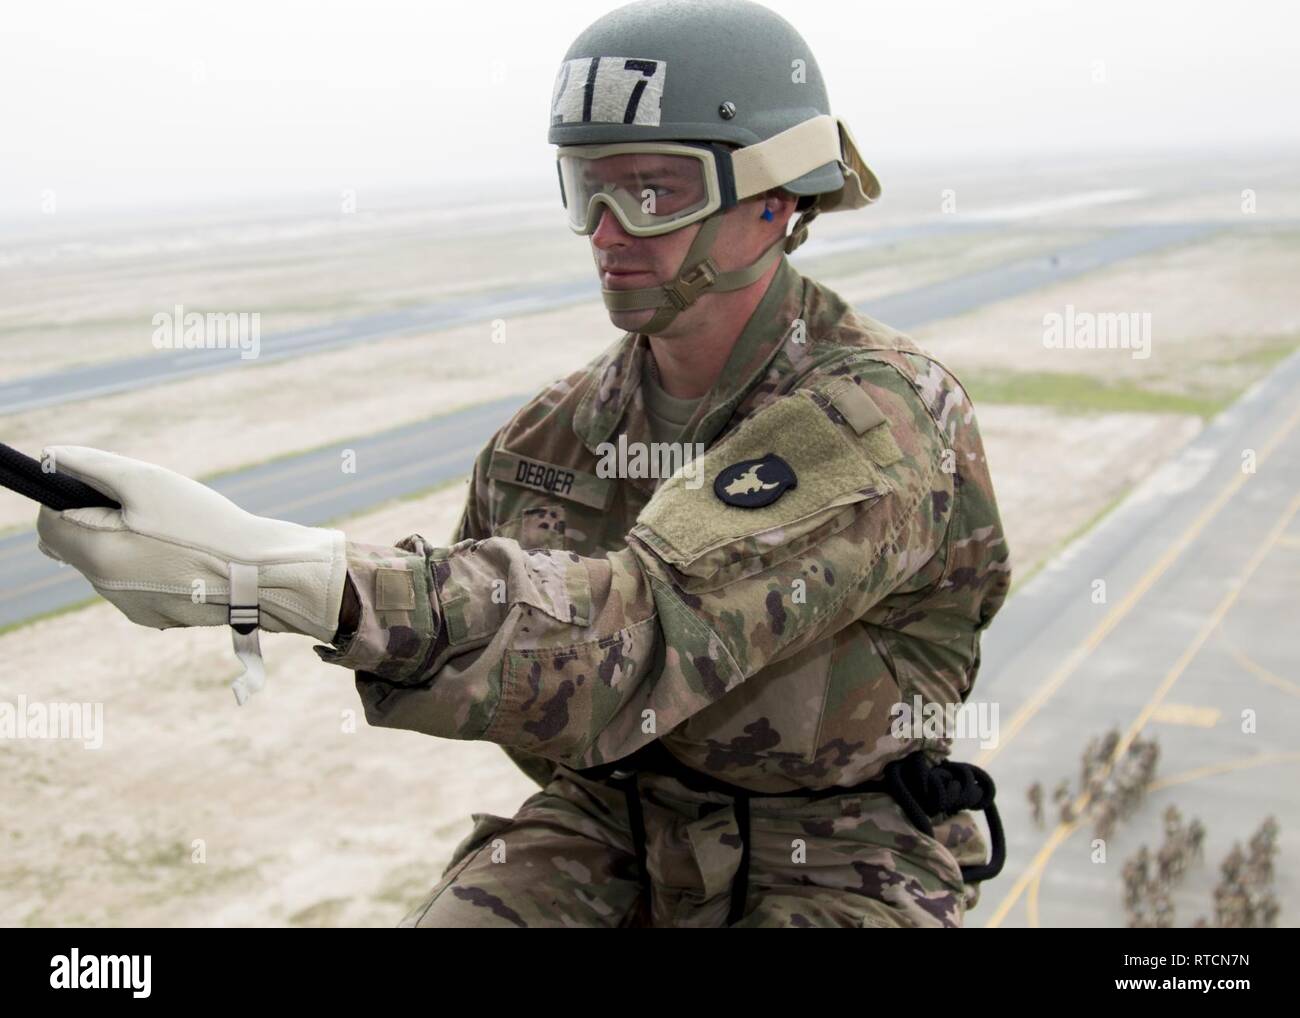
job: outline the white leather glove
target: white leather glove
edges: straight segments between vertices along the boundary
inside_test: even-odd
[[[77,568],[101,595],[136,623],[160,629],[240,623],[244,638],[236,630],[236,649],[249,671],[243,691],[236,683],[238,702],[263,682],[255,625],[274,632],[298,632],[331,643],[337,627],[346,574],[345,534],[337,530],[310,527],[252,515],[205,485],[155,465],[84,446],[55,446],[45,450],[58,472],[76,478],[109,495],[123,507],[119,510],[99,507],[57,511],[42,507],[37,524],[40,551]]]

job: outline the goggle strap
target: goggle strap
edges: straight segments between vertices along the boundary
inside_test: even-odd
[[[694,302],[698,295],[697,290],[702,291],[700,271],[707,261],[712,280],[719,278],[715,264],[707,257],[721,225],[721,218],[716,215],[704,220],[685,257],[673,283],[632,290],[605,291],[605,302],[608,310],[643,310],[651,308],[665,308],[679,310]],[[674,299],[675,293],[682,299],[689,298],[686,304],[679,306]],[[665,305],[665,296],[669,303]]]
[[[820,214],[821,209],[815,204],[800,213],[790,235],[784,240],[784,251],[791,254],[807,239],[809,224]]]
[[[706,253],[710,250],[721,224],[720,218],[716,216],[706,220],[691,246],[675,281],[669,284],[629,291],[604,291],[605,304],[610,311],[660,309],[639,331],[651,336],[661,330],[683,310],[692,305],[706,291],[726,292],[743,288],[758,280],[783,254],[786,238],[778,239],[754,262],[746,267],[719,274],[716,264]]]
[[[843,159],[838,118],[828,114],[822,114],[800,123],[761,142],[745,146],[731,153],[731,163],[737,200],[743,200],[794,180],[827,163]]]

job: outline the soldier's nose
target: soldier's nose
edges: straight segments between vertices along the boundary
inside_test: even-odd
[[[599,219],[596,228],[591,235],[592,243],[602,249],[619,246],[626,246],[632,242],[632,237],[623,229],[616,216],[612,215],[609,209],[602,204],[598,208]]]

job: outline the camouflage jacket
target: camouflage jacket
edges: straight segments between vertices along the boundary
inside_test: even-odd
[[[773,281],[679,441],[705,446],[705,456],[670,478],[601,476],[602,442],[651,443],[639,381],[647,339],[631,332],[582,370],[544,390],[499,431],[477,459],[455,544],[444,549],[415,534],[392,547],[348,543],[349,571],[362,605],[357,632],[336,647],[316,647],[323,659],[353,669],[369,723],[448,737],[499,742],[529,775],[545,784],[558,761],[578,769],[622,758],[656,738],[691,767],[761,792],[861,783],[919,746],[945,756],[950,742],[891,734],[892,708],[901,701],[961,705],[977,677],[980,632],[999,609],[1010,584],[1009,560],[973,408],[956,378],[904,335],[855,311],[830,289],[800,275],[783,256]],[[797,483],[757,509],[725,504],[713,480],[730,466],[775,454],[787,463]]]

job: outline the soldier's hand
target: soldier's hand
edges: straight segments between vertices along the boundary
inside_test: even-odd
[[[207,486],[159,466],[92,448],[59,445],[46,450],[57,471],[87,483],[121,503],[121,510],[98,507],[57,511],[42,507],[37,524],[40,551],[77,568],[101,595],[137,624],[158,628],[223,625],[228,622],[232,568],[255,569],[259,625],[271,631],[301,633],[329,643],[336,633],[346,574],[345,538],[342,531],[311,527],[252,515]]]

